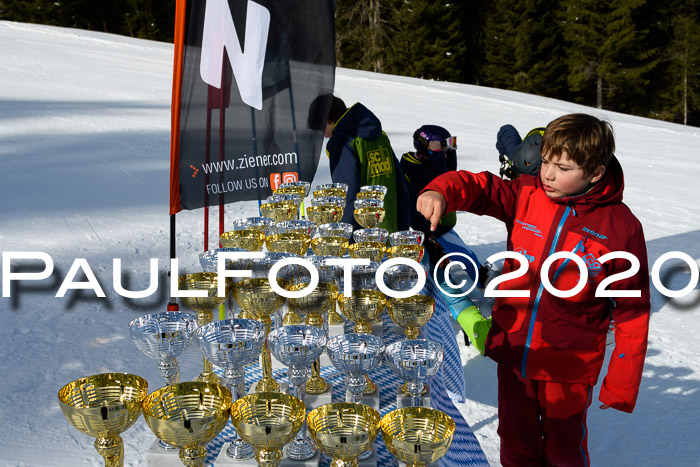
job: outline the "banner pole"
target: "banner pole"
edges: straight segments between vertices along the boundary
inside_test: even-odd
[[[179,153],[180,121],[182,78],[182,74],[184,59],[184,41],[186,24],[187,0],[177,0],[173,40],[174,44],[173,77],[171,119],[170,166],[170,259],[176,259],[176,212],[181,209],[181,202],[179,196]],[[179,311],[179,306],[175,298],[171,294],[167,307],[167,311]],[[174,274],[169,265],[168,277]]]
[[[253,155],[256,160],[257,158],[257,144],[256,131],[254,107],[250,107],[251,117],[252,139],[253,151]],[[261,206],[261,198],[260,186],[259,182],[257,187],[258,195],[258,203],[259,215],[262,215],[260,210]],[[256,165],[255,170],[256,178],[259,178],[259,174],[257,164]]]
[[[219,161],[222,162],[225,157],[225,114],[226,110],[225,103],[225,93],[226,75],[228,71],[228,66],[226,66],[226,57],[224,53],[224,57],[221,78],[219,110]],[[223,189],[219,196],[219,239],[224,230],[224,196]],[[223,320],[226,319],[226,315],[225,302],[219,306],[219,320]],[[219,247],[221,245],[219,240]]]
[[[295,110],[292,87],[291,71],[289,61],[289,54],[287,53],[287,65],[286,69],[287,73],[288,91],[290,103],[290,113],[292,125],[292,133],[295,152],[297,155],[297,160],[296,165],[298,175],[302,173],[300,161],[301,157],[299,153],[299,147],[297,137]],[[305,219],[304,199],[302,198],[300,209],[298,215],[301,219]],[[286,53],[288,48],[287,33],[283,32],[283,43],[284,50]]]
[[[176,258],[176,214],[170,214],[170,258],[171,260]],[[171,295],[169,301],[167,305],[167,311],[179,311],[179,306],[175,298]],[[168,276],[169,276],[173,273],[169,269]]]
[[[206,135],[205,146],[205,163],[210,164],[211,140],[211,129],[212,111],[209,100],[207,99]],[[208,229],[209,221],[208,194],[205,189],[204,194],[204,226],[203,231],[204,243],[204,251],[208,251],[208,237],[209,233]],[[209,182],[209,174],[205,172],[205,187]],[[211,86],[209,86],[207,91],[211,91]]]
[[[288,72],[289,86],[290,110],[292,123],[292,130],[295,152],[297,155],[297,173],[300,174],[302,173],[300,164],[300,160],[301,156],[299,153],[299,149],[297,137],[295,114],[293,94],[292,90],[291,75],[289,68],[287,68]],[[301,201],[300,211],[298,215],[301,219],[305,219],[304,200],[302,196],[302,203]]]

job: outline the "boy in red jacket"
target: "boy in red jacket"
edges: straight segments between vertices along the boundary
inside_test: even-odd
[[[601,409],[613,408],[632,413],[637,398],[646,350],[650,310],[647,253],[641,224],[622,201],[624,183],[621,166],[614,155],[614,141],[611,124],[586,114],[572,114],[560,117],[548,125],[542,139],[542,165],[538,176],[524,175],[511,182],[489,173],[450,172],[429,183],[417,201],[417,210],[435,226],[445,212],[462,210],[503,220],[508,229],[507,250],[521,253],[529,264],[526,271],[498,284],[499,293],[507,292],[509,296],[497,298],[492,313],[493,322],[486,343],[486,354],[498,363],[498,404],[501,463],[505,466],[588,466],[586,415],[605,355],[606,337],[611,318],[615,321],[615,346],[600,393]],[[521,262],[508,259],[502,274],[517,270]]]

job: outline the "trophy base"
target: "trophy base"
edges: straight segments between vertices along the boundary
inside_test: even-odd
[[[165,450],[159,446],[159,440],[155,439],[151,444],[146,452],[146,465],[149,467],[181,467],[182,463],[179,457],[179,449]]]
[[[280,387],[279,391],[274,391],[277,392],[283,393],[285,394],[289,394],[290,392],[290,388],[288,384],[289,383],[281,382],[279,383]],[[255,385],[252,385],[250,389],[248,391],[248,395],[254,394],[258,392],[255,387]]]
[[[329,385],[327,381],[322,376],[314,377],[313,376],[306,381],[305,389],[306,395],[318,395],[328,393]]]
[[[304,398],[304,402],[307,408],[307,410],[311,410],[322,405],[328,404],[332,402],[333,382],[327,382],[328,388],[326,392],[319,394],[312,394],[306,393]]]
[[[282,392],[280,388],[280,383],[275,380],[274,378],[270,377],[264,377],[254,385],[252,386],[254,390],[251,392]]]
[[[396,400],[397,408],[401,408],[414,406],[412,396],[405,393],[401,390],[401,386],[399,386]],[[425,392],[418,397],[418,401],[419,407],[431,407],[430,389],[429,385],[424,385],[428,388]]]
[[[215,384],[220,384],[220,380],[218,376],[212,371],[208,372],[204,371],[194,380],[197,381]]]
[[[379,322],[371,323],[371,330],[370,334],[380,337],[384,336],[383,335],[383,324],[381,321],[377,321]],[[357,325],[355,325],[352,329],[351,333],[358,333],[357,329]]]
[[[300,324],[304,323],[302,319],[296,311],[289,310],[284,316],[283,321],[283,325],[286,326]]]
[[[257,462],[254,456],[246,459],[234,459],[227,455],[227,450],[230,445],[227,441],[221,448],[214,465],[239,465],[243,466],[247,465],[256,466]]]
[[[343,335],[345,332],[345,328],[344,324],[329,324],[328,327],[328,333],[329,337],[335,336],[338,335]],[[326,355],[324,351],[324,353],[322,356]]]
[[[259,466],[255,458],[236,460],[238,459],[233,459],[226,455],[226,448],[229,446],[227,442],[222,448],[214,464],[216,466],[235,466],[248,467]],[[317,467],[319,464],[320,457],[318,453],[309,459],[301,461],[289,459],[286,453],[286,449],[283,449],[283,457],[279,465],[281,467],[291,467],[295,466],[300,467]],[[178,457],[175,456],[177,461],[180,462],[178,465],[181,467],[182,465]],[[171,464],[175,466],[176,464]]]
[[[374,382],[376,389],[374,393],[367,395],[363,394],[362,399],[360,403],[366,405],[375,409],[378,411],[380,410],[380,386],[378,383]],[[348,402],[352,401],[350,393],[346,392],[346,401]],[[306,397],[308,398],[308,393]]]
[[[372,452],[371,454],[367,459],[361,460],[358,459],[358,467],[376,467],[378,462],[376,453],[377,449],[375,444],[372,448]],[[363,404],[365,403],[363,397]]]

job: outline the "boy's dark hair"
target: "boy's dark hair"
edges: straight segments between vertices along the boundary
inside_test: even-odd
[[[317,96],[312,102],[309,107],[307,122],[307,127],[314,130],[324,132],[328,122],[336,123],[347,110],[345,103],[339,98],[330,93]]]
[[[591,175],[599,165],[607,166],[615,153],[615,145],[613,131],[611,124],[590,115],[577,113],[565,115],[554,120],[547,125],[541,143],[541,152],[543,157],[558,157],[565,151],[569,158],[583,170],[585,175]]]

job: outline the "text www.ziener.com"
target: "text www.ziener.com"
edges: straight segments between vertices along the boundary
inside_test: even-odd
[[[297,163],[297,152],[287,152],[289,153],[267,154],[255,156],[244,156],[232,159],[201,164],[203,170],[205,174],[217,173],[227,171],[248,169],[257,167],[278,166]]]

